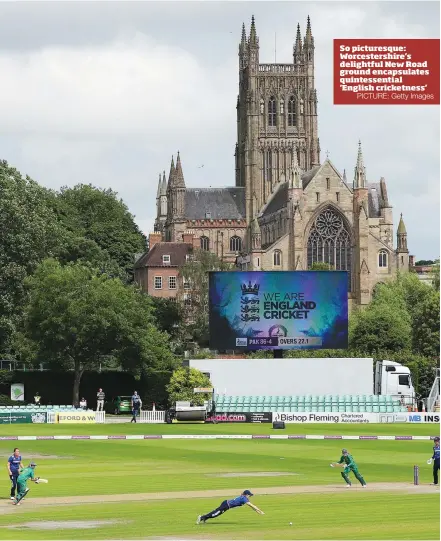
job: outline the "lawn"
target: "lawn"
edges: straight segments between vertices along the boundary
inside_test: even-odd
[[[439,539],[439,490],[426,486],[431,480],[431,468],[426,464],[432,445],[430,441],[324,440],[237,440],[159,439],[152,440],[83,440],[0,441],[0,451],[5,461],[15,445],[19,445],[26,462],[33,458],[37,463],[37,474],[50,480],[48,485],[30,485],[31,491],[21,507],[15,508],[6,500],[0,501],[0,539],[145,539],[149,538],[196,539]],[[398,435],[433,435],[437,427],[428,425],[287,425],[286,431],[272,429],[270,425],[129,425],[26,425],[2,426],[0,435],[109,434],[263,434]],[[247,508],[235,509],[204,525],[195,526],[197,514],[211,510],[227,497],[234,497],[246,487],[255,492],[254,502],[267,513],[260,517]],[[342,446],[350,450],[369,486],[363,490],[354,483],[352,488],[346,489],[338,471],[329,467],[329,463],[339,459]],[[412,484],[414,463],[420,465],[421,490]],[[8,495],[7,475],[0,477],[0,494]],[[49,521],[58,521],[57,529],[37,529],[34,523],[50,525]],[[77,521],[78,529],[68,529],[68,521]],[[91,521],[118,521],[108,524]],[[391,484],[382,488],[378,483]],[[26,527],[10,528],[29,523]]]

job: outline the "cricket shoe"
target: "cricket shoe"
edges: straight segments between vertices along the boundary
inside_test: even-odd
[[[202,521],[201,519],[201,515],[199,515],[197,519],[196,524],[199,525]]]
[[[367,488],[367,484],[363,484],[365,485],[362,485],[362,488]]]
[[[346,487],[347,488],[351,488],[352,485],[351,484],[347,484]]]
[[[15,501],[15,497],[13,496],[11,496],[10,499],[14,501]]]

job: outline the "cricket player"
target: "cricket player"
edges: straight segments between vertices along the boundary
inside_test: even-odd
[[[139,415],[139,411],[142,405],[142,402],[140,397],[137,392],[138,391],[134,391],[134,393],[131,398],[131,402],[132,416],[131,422],[137,422],[136,419],[137,415]]]
[[[15,447],[13,454],[9,458],[7,464],[8,471],[11,482],[11,489],[10,496],[11,500],[15,500],[15,496],[17,485],[17,480],[21,469],[23,469],[22,458],[19,449]]]
[[[263,515],[265,513],[256,506],[254,505],[248,499],[254,495],[248,490],[245,490],[241,495],[231,500],[225,500],[221,503],[219,507],[207,514],[198,516],[196,524],[204,523],[209,519],[215,518],[226,512],[228,510],[235,507],[240,507],[244,505],[248,505],[250,507],[259,514]]]
[[[17,495],[15,499],[12,503],[15,505],[20,505],[21,500],[26,496],[30,489],[27,486],[27,481],[32,480],[38,484],[39,478],[34,476],[34,472],[36,465],[34,462],[31,462],[29,466],[21,471],[17,479]]]
[[[439,475],[438,473],[440,469],[440,438],[435,436],[434,441],[433,454],[431,458],[426,462],[431,465],[433,460],[433,481],[434,479],[433,485],[437,486],[439,482]]]
[[[353,458],[349,453],[347,449],[342,449],[342,455],[339,462],[331,464],[332,468],[336,465],[340,465],[344,467],[344,469],[341,475],[346,482],[347,483],[346,487],[351,487],[352,485],[348,475],[352,471],[357,479],[364,489],[367,485],[364,479],[359,472],[356,464]]]

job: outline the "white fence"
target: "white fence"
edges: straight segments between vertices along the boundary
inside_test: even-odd
[[[140,417],[139,422],[144,423],[164,423],[165,421],[165,411],[151,411],[141,410],[140,413]]]

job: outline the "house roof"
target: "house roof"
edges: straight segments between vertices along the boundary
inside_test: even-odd
[[[160,242],[156,244],[137,261],[134,268],[153,267],[179,267],[186,263],[186,255],[192,251],[192,246],[186,243],[181,242],[177,243],[171,242]],[[163,255],[170,255],[170,263],[163,263]]]
[[[210,213],[210,219],[245,219],[245,188],[239,187],[229,187],[225,188],[187,188],[185,195],[185,215],[187,220],[206,219],[206,212]]]

